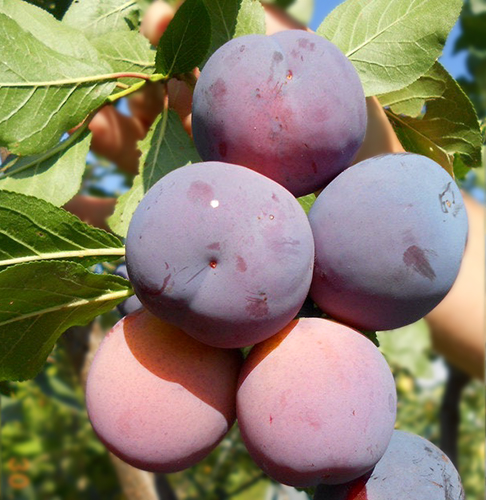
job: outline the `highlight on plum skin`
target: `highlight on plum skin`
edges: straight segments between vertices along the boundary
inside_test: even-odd
[[[213,346],[231,348],[253,345],[275,334],[295,317],[308,294],[311,281],[314,258],[314,243],[308,219],[300,204],[285,188],[260,174],[244,167],[216,162],[206,162],[179,168],[162,178],[146,195],[136,210],[129,227],[126,243],[126,259],[129,276],[137,295],[145,307],[160,318],[178,326],[194,338]]]
[[[89,418],[97,435],[110,451],[132,466],[149,471],[167,473],[179,471],[195,465],[214,449],[234,423],[236,386],[242,359],[239,351],[218,349],[203,344],[183,333],[180,329],[163,322],[144,309],[128,315],[117,323],[103,341],[95,356],[87,380],[86,401]]]
[[[142,304],[136,295],[133,295],[116,306],[121,316],[125,316],[142,308],[143,306]],[[122,277],[128,280],[128,275],[126,267],[126,264],[121,264],[115,270],[114,274]]]
[[[364,92],[358,75],[352,64],[334,44],[319,35],[299,30],[287,30],[270,36],[249,35],[236,38],[223,45],[211,57],[201,72],[194,92],[192,122],[193,137],[199,153],[204,161],[217,160],[247,166],[273,179],[284,186],[297,197],[311,193],[323,187],[351,164],[365,136],[367,115]]]
[[[392,499],[409,500],[464,500],[465,496],[459,474],[450,460],[442,451],[429,441],[419,436],[402,431],[394,431],[387,451],[371,473],[348,484],[332,486],[318,486],[315,496],[315,500],[388,500]]]
[[[309,214],[316,247],[316,259],[310,295],[324,312],[336,319],[357,328],[367,330],[389,330],[415,322],[432,310],[448,293],[458,274],[467,238],[468,228],[467,216],[459,188],[449,174],[435,162],[423,156],[412,154],[387,154],[366,160],[349,168],[328,185],[318,197]],[[421,182],[420,189],[416,186],[419,178]]]
[[[252,458],[263,471],[276,481],[295,487],[309,487],[321,484],[339,484],[355,479],[372,469],[385,452],[392,434],[396,415],[396,391],[393,377],[385,360],[373,343],[360,333],[344,325],[320,318],[304,318],[292,322],[278,334],[253,348],[243,366],[238,384],[237,399],[237,417],[243,440]]]

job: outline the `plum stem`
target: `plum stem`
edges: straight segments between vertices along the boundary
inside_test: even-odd
[[[112,95],[107,98],[107,103],[114,103],[120,99],[138,91],[145,85],[150,82],[154,83],[160,81],[166,81],[167,79],[164,75],[160,74],[156,74],[151,76],[142,74],[134,73],[119,73],[117,78],[128,77],[141,78],[141,75],[143,75],[143,79],[142,81],[130,86],[122,91]]]

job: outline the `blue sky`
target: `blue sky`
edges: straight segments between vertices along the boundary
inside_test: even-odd
[[[452,76],[456,78],[467,73],[465,62],[467,55],[466,50],[456,55],[452,55],[455,41],[462,31],[458,22],[451,32],[447,41],[443,54],[440,60]],[[328,13],[331,11],[344,0],[315,0],[315,9],[313,18],[310,24],[311,29],[316,30]]]

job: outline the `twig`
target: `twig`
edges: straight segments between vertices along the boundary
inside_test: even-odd
[[[458,442],[460,419],[460,401],[462,392],[471,379],[468,375],[449,364],[449,375],[440,411],[440,426],[441,430],[440,447],[443,452],[447,455],[455,466],[458,467]]]

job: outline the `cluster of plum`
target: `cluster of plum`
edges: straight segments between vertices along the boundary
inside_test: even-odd
[[[108,334],[95,357],[87,383],[87,407],[95,432],[110,450],[130,464],[149,471],[174,472],[194,465],[212,451],[237,419],[243,440],[256,464],[274,480],[297,487],[320,486],[321,498],[349,500],[366,488],[369,500],[383,500],[392,481],[396,498],[433,499],[447,491],[456,500],[463,494],[458,473],[441,452],[423,439],[393,430],[396,416],[396,390],[390,369],[376,346],[358,330],[382,330],[400,327],[424,316],[447,294],[457,275],[467,237],[467,219],[461,195],[453,179],[441,167],[425,157],[409,154],[380,156],[350,166],[365,136],[366,108],[362,87],[353,66],[330,42],[314,34],[293,30],[267,37],[254,35],[233,39],[214,53],[204,68],[195,89],[193,109],[193,139],[204,162],[179,168],[164,177],[149,190],[133,215],[126,241],[127,273],[143,308],[124,317]],[[295,319],[308,295],[331,319],[320,317]],[[307,216],[296,198],[324,188]],[[254,346],[244,361],[239,348]]]

